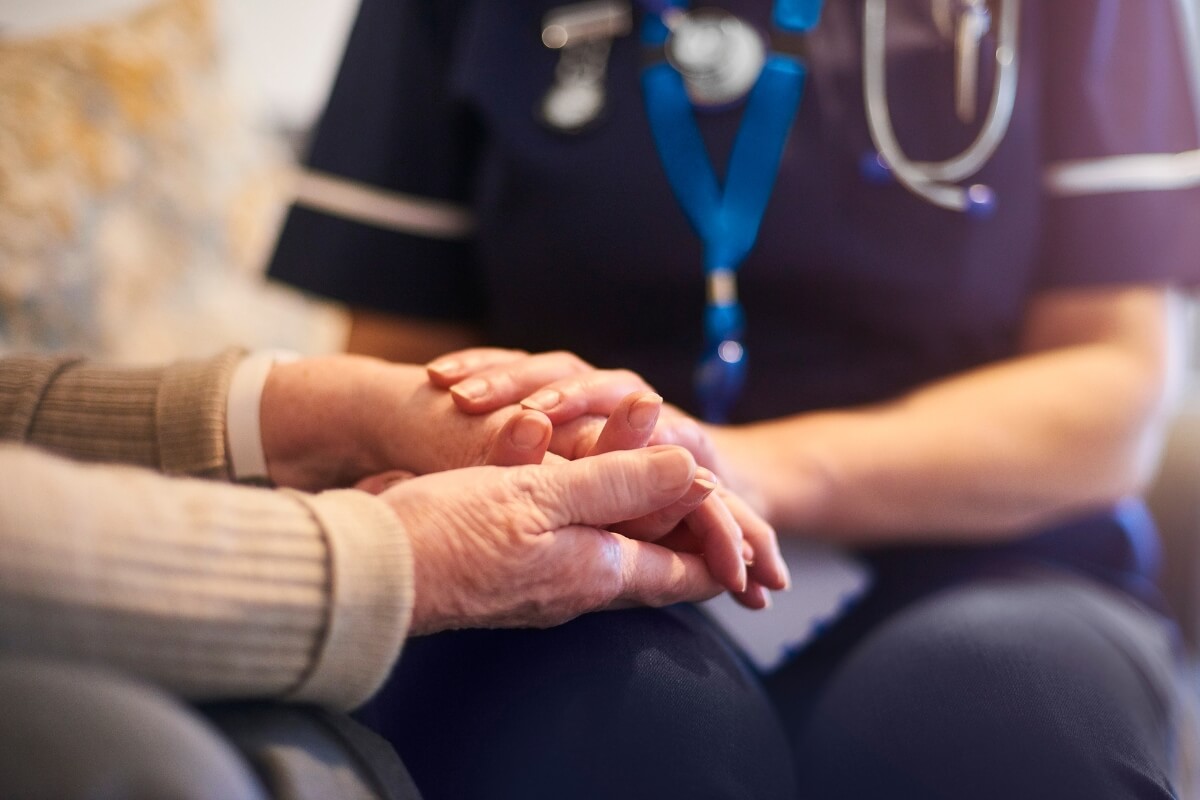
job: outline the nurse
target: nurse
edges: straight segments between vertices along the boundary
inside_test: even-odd
[[[365,0],[271,268],[274,276],[353,306],[352,349],[410,361],[477,344],[572,351],[592,365],[633,370],[682,409],[661,435],[690,436],[699,455],[782,531],[855,549],[875,575],[867,597],[769,677],[753,673],[708,620],[687,609],[593,615],[551,632],[444,634],[411,649],[389,688],[404,718],[387,720],[387,694],[372,711],[429,796],[787,796],[849,798],[1178,797],[1170,628],[1149,585],[1157,542],[1138,495],[1154,465],[1176,360],[1177,287],[1200,279],[1200,191],[1162,167],[1164,157],[1200,148],[1177,5],[1169,0],[1021,2],[1016,83],[1005,134],[970,182],[989,189],[976,215],[945,209],[913,193],[901,173],[864,176],[863,161],[881,147],[864,97],[864,2],[714,2],[761,36],[764,64],[781,57],[803,77],[782,107],[788,113],[759,220],[732,245],[715,238],[670,161],[698,138],[720,202],[738,193],[737,138],[762,110],[754,95],[709,104],[689,91],[684,122],[697,132],[662,136],[662,101],[646,76],[672,55],[664,34],[677,22],[662,2],[611,7],[610,19],[572,45],[549,28],[564,12],[559,2]],[[969,149],[984,126],[995,81],[1003,2],[887,2],[884,62],[890,128],[909,162],[938,162]],[[566,402],[545,409],[560,422],[639,382],[624,372],[590,371],[563,354],[495,365],[457,390],[467,412],[535,398],[547,384]],[[728,382],[694,393],[695,362],[729,340],[738,345]],[[991,23],[964,40],[957,33],[982,6]],[[696,428],[685,413],[724,421]],[[566,115],[553,100],[574,90]],[[713,323],[712,307],[738,310]],[[818,8],[807,23],[787,16]]]

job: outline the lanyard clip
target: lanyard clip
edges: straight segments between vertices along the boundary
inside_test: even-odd
[[[736,300],[727,304],[708,303],[705,312],[706,349],[694,372],[694,384],[702,416],[707,422],[720,423],[727,421],[729,413],[744,387],[746,376],[746,353],[742,343],[745,325],[744,314],[741,306]]]

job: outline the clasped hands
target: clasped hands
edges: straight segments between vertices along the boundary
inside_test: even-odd
[[[566,353],[530,354],[477,348],[440,358],[426,369],[351,356],[336,356],[275,366],[263,393],[262,436],[271,478],[280,485],[310,490],[352,485],[377,493],[404,526],[413,550],[416,590],[412,634],[459,627],[548,626],[596,609],[702,600],[728,589],[747,608],[768,606],[769,590],[786,588],[789,580],[772,528],[700,462],[716,465],[716,455],[699,425],[671,409],[664,415],[662,399],[632,373],[598,371]]]

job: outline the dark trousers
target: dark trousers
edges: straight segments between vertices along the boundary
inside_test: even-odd
[[[486,798],[605,800],[737,798],[792,798],[794,793],[791,759],[783,728],[760,683],[711,624],[692,607],[596,613],[551,630],[463,631],[410,640],[390,682],[358,715],[394,744],[427,800]]]
[[[1085,800],[1178,798],[1178,732],[1183,706],[1177,696],[1171,627],[1159,616],[1125,593],[1061,568],[1018,560],[915,587],[907,575],[883,573],[880,585],[854,613],[766,682],[773,699],[784,712],[795,755],[800,798],[835,798]]]
[[[195,709],[152,687],[99,668],[11,656],[0,656],[0,797],[20,800],[180,800],[353,799],[420,800],[410,779],[388,744],[344,715],[310,707],[260,703],[236,703]]]
[[[766,681],[754,675],[711,623],[693,608],[596,613],[550,631],[457,631],[410,642],[393,678],[360,717],[394,743],[427,800],[446,798],[889,798],[1144,800],[1176,797],[1172,639],[1164,620],[1124,593],[1065,569],[1017,559],[982,570],[945,569],[938,577],[883,573],[868,599]]]

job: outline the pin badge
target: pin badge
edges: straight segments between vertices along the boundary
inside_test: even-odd
[[[539,118],[550,127],[563,133],[577,133],[585,130],[600,118],[606,103],[607,66],[612,40],[629,33],[632,27],[632,12],[628,3],[611,0],[591,0],[550,10],[543,19],[542,42],[547,48],[560,51],[554,81],[543,97],[538,113]]]

